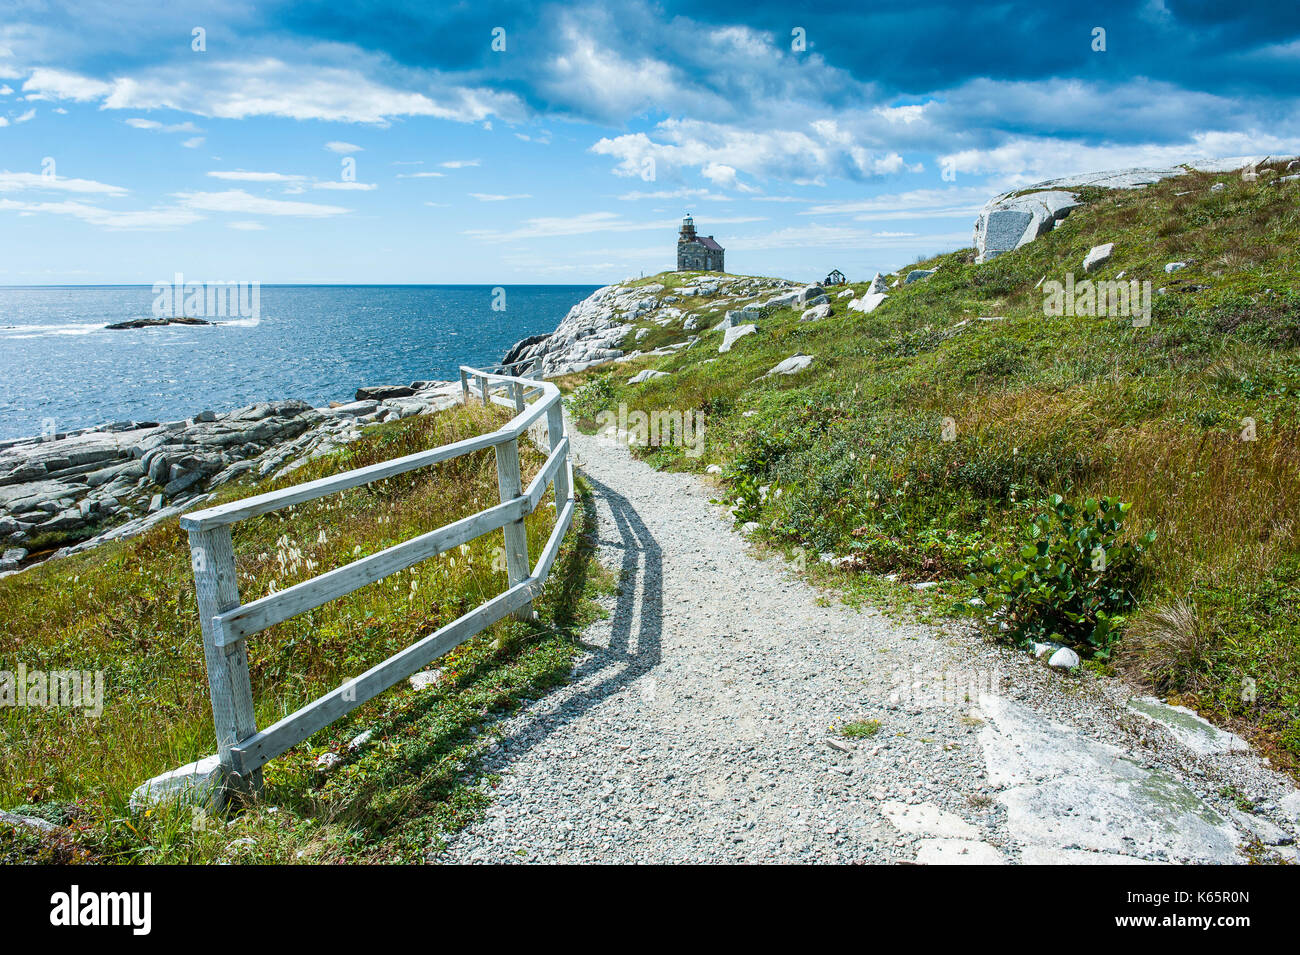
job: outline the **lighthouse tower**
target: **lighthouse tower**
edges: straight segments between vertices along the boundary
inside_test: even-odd
[[[713,236],[697,236],[692,216],[688,212],[682,222],[677,245],[677,271],[725,271],[724,262],[725,250],[714,240]]]

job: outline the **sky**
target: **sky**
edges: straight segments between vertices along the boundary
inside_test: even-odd
[[[0,284],[152,284],[182,273],[188,281],[347,283],[601,284],[674,267],[676,229],[686,211],[726,249],[728,271],[812,280],[837,267],[855,281],[938,252],[969,246],[977,209],[992,195],[1059,175],[1227,156],[1300,154],[1300,4],[1149,0],[1134,2],[827,2],[806,11],[784,2],[656,3],[616,0],[497,4],[486,2],[180,2],[0,0]]]

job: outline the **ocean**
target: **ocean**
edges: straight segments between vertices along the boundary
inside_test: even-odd
[[[151,286],[0,287],[0,440],[124,420],[180,420],[204,410],[226,411],[258,401],[296,398],[320,407],[332,400],[349,401],[359,386],[456,379],[459,364],[495,364],[519,338],[552,332],[570,308],[598,286],[261,286],[254,318],[236,315],[215,326],[173,326],[107,331],[108,324],[154,317],[157,297]]]

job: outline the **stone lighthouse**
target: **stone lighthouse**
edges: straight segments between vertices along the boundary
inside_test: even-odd
[[[682,223],[677,246],[677,271],[725,271],[724,260],[725,250],[715,241],[713,236],[700,236],[696,233],[693,219],[688,212]]]

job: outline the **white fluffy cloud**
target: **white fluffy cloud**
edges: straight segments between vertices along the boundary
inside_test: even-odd
[[[352,210],[342,207],[297,201],[279,200],[254,196],[243,190],[231,190],[222,192],[193,192],[175,194],[182,206],[187,209],[207,212],[319,218],[345,214]]]
[[[204,218],[197,212],[190,209],[175,207],[135,211],[118,211],[105,209],[88,203],[72,201],[31,203],[5,199],[0,199],[0,210],[10,210],[25,214],[50,214],[71,216],[95,226],[112,230],[148,230],[167,229],[190,224]]]
[[[527,219],[524,225],[512,230],[467,230],[464,234],[480,239],[496,241],[543,238],[613,232],[631,232],[652,230],[672,232],[681,224],[678,219],[647,221],[627,220],[617,213],[600,211],[560,217],[542,217]],[[762,217],[731,217],[727,218],[710,218],[710,224],[735,224],[762,221]]]
[[[22,190],[42,190],[86,194],[96,194],[108,196],[122,196],[128,192],[125,188],[92,180],[51,176],[34,173],[0,171],[0,192],[12,192]]]
[[[313,183],[313,189],[324,190],[347,191],[373,191],[378,188],[377,184],[354,181],[321,181]]]
[[[265,172],[238,170],[231,171],[209,171],[206,175],[213,178],[230,181],[238,181],[272,183],[279,183],[303,181],[306,177],[300,175],[271,172]]]
[[[360,69],[318,65],[310,69],[268,57],[252,61],[207,61],[198,65],[164,65],[130,76],[103,81],[65,71],[44,68],[35,70],[22,86],[30,99],[99,101],[103,109],[172,109],[216,118],[239,119],[255,116],[277,116],[295,119],[382,124],[401,116],[423,116],[467,122],[480,121],[494,115],[521,119],[524,111],[515,95],[427,78],[428,92],[400,88],[373,80]]]

